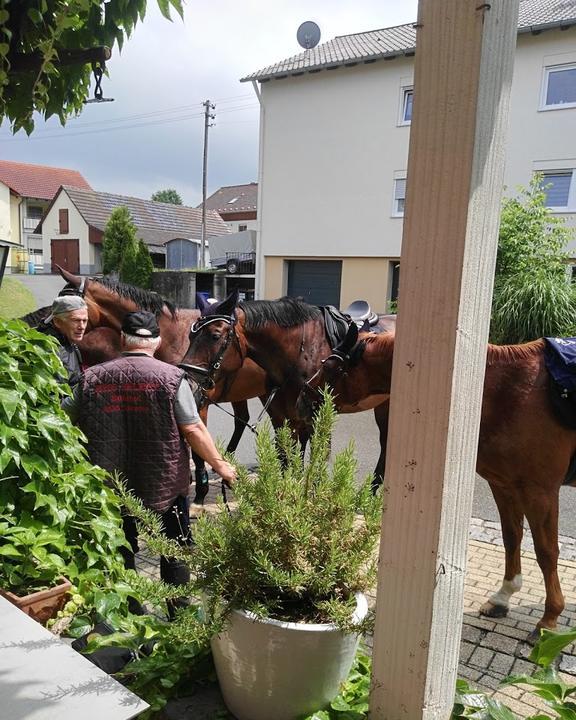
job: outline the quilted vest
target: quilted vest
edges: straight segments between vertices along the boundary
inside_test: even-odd
[[[132,354],[86,369],[82,383],[82,397],[78,424],[88,438],[88,451],[91,461],[111,472],[117,470],[123,475],[129,486],[148,508],[161,512],[166,511],[177,496],[189,494],[190,462],[188,446],[180,434],[174,414],[174,401],[184,374],[180,369],[145,355]]]

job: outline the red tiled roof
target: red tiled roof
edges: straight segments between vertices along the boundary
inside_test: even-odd
[[[88,183],[79,172],[71,169],[34,165],[10,161],[0,160],[0,181],[16,193],[24,197],[51,200],[61,185],[67,185],[79,188],[92,189]]]

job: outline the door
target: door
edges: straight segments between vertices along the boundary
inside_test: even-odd
[[[342,261],[311,261],[293,260],[288,262],[288,280],[287,295],[293,297],[302,297],[305,302],[315,305],[333,305],[338,308],[340,304]]]
[[[51,273],[57,273],[56,264],[72,273],[78,274],[80,269],[79,260],[79,239],[51,239]]]

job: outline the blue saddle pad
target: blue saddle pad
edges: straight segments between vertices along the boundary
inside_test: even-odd
[[[565,391],[570,393],[576,391],[576,337],[560,338],[544,337],[546,343],[545,350],[545,365],[553,380]]]

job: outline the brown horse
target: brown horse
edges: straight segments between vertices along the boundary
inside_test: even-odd
[[[505,551],[505,572],[501,587],[480,609],[480,613],[494,618],[507,615],[511,595],[519,590],[522,584],[520,547],[523,533],[523,519],[527,519],[532,533],[537,560],[543,575],[546,593],[544,613],[531,637],[537,639],[540,628],[554,629],[565,606],[557,571],[559,489],[564,484],[574,485],[569,472],[576,449],[576,431],[565,427],[555,415],[548,395],[549,381],[544,359],[545,342],[541,339],[524,345],[488,346],[476,472],[488,481],[500,514]],[[336,406],[350,406],[390,390],[394,335],[361,334],[358,343],[354,331],[325,361],[311,383],[313,390],[328,384],[336,395]],[[300,398],[299,409],[310,408],[309,391]]]
[[[190,337],[190,346],[181,363],[195,370],[202,370],[211,381],[216,377],[222,379],[238,371],[249,358],[266,371],[267,378],[274,395],[268,409],[273,425],[278,428],[286,419],[304,449],[312,428],[310,417],[303,420],[296,410],[296,401],[303,386],[318,366],[322,358],[330,352],[323,315],[319,308],[292,298],[283,298],[273,301],[258,300],[238,304],[237,296],[231,295],[221,303],[208,306],[200,319],[193,327]],[[383,397],[376,404],[375,415],[384,449],[387,433],[388,411],[387,398]],[[395,327],[395,316],[382,316],[378,324],[381,331],[389,331]],[[375,472],[376,478],[382,478],[384,453],[381,453]]]
[[[176,308],[158,295],[108,278],[89,278],[76,276],[59,267],[60,273],[67,284],[68,289],[82,294],[87,303],[89,317],[88,330],[81,345],[87,364],[103,361],[117,355],[119,351],[119,334],[123,319],[126,313],[142,309],[152,312],[157,316],[161,331],[162,343],[156,355],[158,359],[177,365],[187,349],[190,327],[200,314],[198,310]],[[265,395],[266,391],[265,373],[253,363],[248,363],[239,373],[216,386],[206,394],[207,402],[231,402],[234,410],[234,431],[227,447],[228,452],[234,452],[249,421],[247,399]],[[195,502],[202,502],[208,490],[208,477],[203,460],[193,453],[195,468],[196,487]],[[25,316],[38,321],[28,323],[35,324],[46,315],[40,310]],[[208,403],[200,408],[201,417],[206,421]]]

